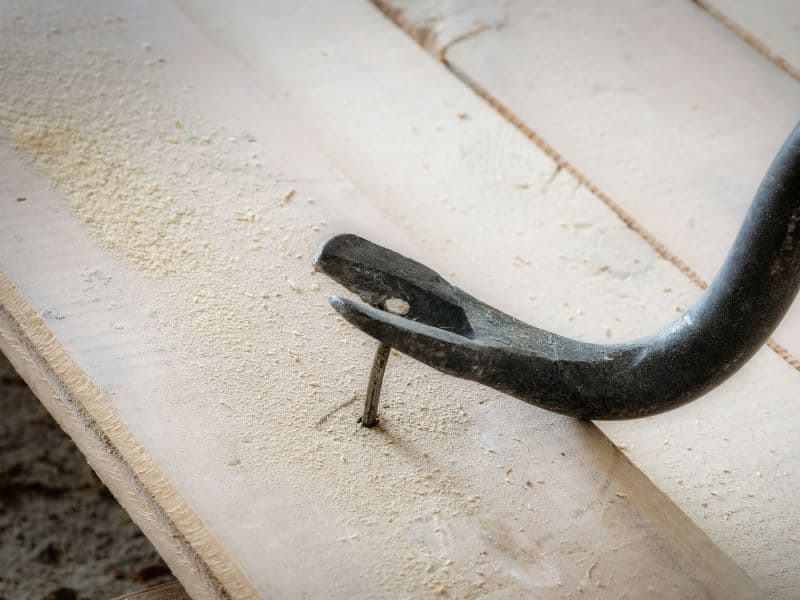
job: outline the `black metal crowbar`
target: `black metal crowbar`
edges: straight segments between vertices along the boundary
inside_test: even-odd
[[[714,388],[740,368],[766,340],[789,308],[800,286],[800,124],[796,125],[768,169],[724,264],[703,294],[681,317],[652,335],[624,343],[602,344],[581,342],[531,326],[484,303],[451,284],[424,265],[352,234],[338,235],[322,245],[315,259],[315,267],[358,295],[366,304],[331,295],[331,305],[349,322],[381,342],[382,366],[373,373],[364,425],[376,424],[377,397],[390,346],[449,375],[476,381],[543,408],[582,419],[622,419],[649,416],[685,404]],[[387,302],[402,305],[402,311],[385,310]]]

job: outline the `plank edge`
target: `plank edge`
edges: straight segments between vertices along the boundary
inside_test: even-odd
[[[148,453],[127,429],[103,393],[70,357],[38,314],[4,272],[0,269],[0,349],[50,413],[83,453],[92,468],[152,543],[193,598],[253,598],[258,596],[242,571],[232,562],[199,518],[167,480]]]
[[[171,581],[162,584],[113,598],[112,600],[185,600],[189,597],[181,585],[178,581]]]

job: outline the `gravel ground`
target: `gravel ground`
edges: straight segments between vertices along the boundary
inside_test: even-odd
[[[0,353],[0,600],[35,599],[107,599],[171,579],[169,571],[152,546],[96,477],[78,450],[15,372],[6,359]]]

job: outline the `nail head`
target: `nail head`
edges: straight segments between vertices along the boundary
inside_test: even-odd
[[[410,311],[410,306],[408,302],[402,299],[398,298],[390,298],[385,301],[384,307],[386,311],[401,316],[406,314]]]

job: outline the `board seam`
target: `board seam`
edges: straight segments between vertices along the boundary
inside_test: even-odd
[[[777,67],[796,80],[800,83],[800,69],[793,66],[791,62],[772,50],[754,34],[729,17],[723,12],[713,6],[706,0],[690,0],[695,4],[713,18],[740,38],[757,52],[771,62]]]
[[[386,4],[385,0],[370,0],[376,8],[398,27],[424,48],[428,49],[445,67],[481,98],[502,117],[516,128],[555,162],[557,169],[565,170],[612,211],[627,227],[636,233],[652,247],[658,255],[669,262],[690,280],[702,289],[707,288],[708,282],[686,262],[670,250],[618,203],[591,181],[585,174],[572,164],[540,135],[530,127],[508,107],[477,82],[447,60],[446,51],[460,40],[455,40],[440,52],[423,45],[410,24],[402,19],[402,10],[396,9]],[[765,344],[792,368],[800,373],[800,360],[784,346],[770,337]],[[703,0],[691,0],[699,3]]]

